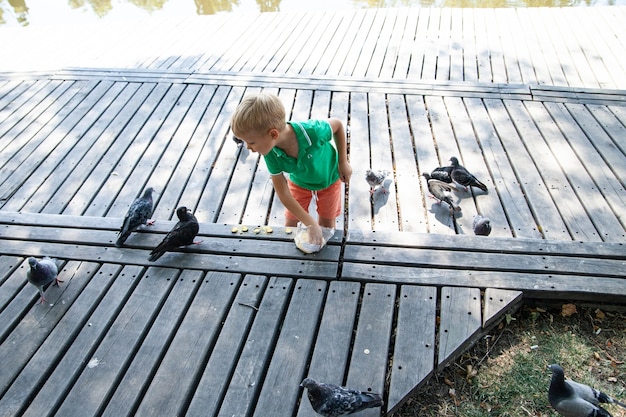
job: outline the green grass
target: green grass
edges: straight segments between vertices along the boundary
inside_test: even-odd
[[[483,339],[440,374],[434,378],[403,407],[395,416],[402,417],[427,416],[459,416],[474,417],[493,416],[510,417],[533,416],[550,417],[558,415],[548,403],[547,392],[551,374],[546,365],[558,362],[564,368],[566,376],[602,390],[617,398],[626,399],[626,366],[622,361],[626,360],[626,316],[618,313],[597,313],[593,310],[583,309],[569,317],[561,317],[558,310],[550,311],[525,308],[507,325],[505,321],[487,337]],[[616,406],[606,406],[614,417],[626,417],[626,411]],[[474,377],[468,377],[468,365],[477,372]]]

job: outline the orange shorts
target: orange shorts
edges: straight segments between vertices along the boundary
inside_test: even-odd
[[[300,187],[287,179],[290,193],[307,212],[312,199],[315,197],[317,205],[317,212],[320,218],[335,219],[340,215],[342,207],[342,190],[341,185],[342,181],[338,180],[327,188],[319,191],[314,191]],[[289,210],[285,210],[285,217],[289,220],[298,220],[296,216],[292,214]]]

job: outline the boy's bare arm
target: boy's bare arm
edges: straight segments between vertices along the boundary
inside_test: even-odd
[[[271,177],[275,191],[286,209],[288,210],[296,216],[300,222],[307,226],[309,230],[309,235],[310,243],[321,245],[323,237],[321,228],[312,216],[298,203],[289,190],[286,178],[282,175],[272,175]]]
[[[333,132],[333,136],[338,153],[338,166],[340,178],[343,182],[348,183],[352,173],[352,169],[348,161],[347,152],[347,143],[345,129],[343,123],[337,118],[330,118],[329,123]]]

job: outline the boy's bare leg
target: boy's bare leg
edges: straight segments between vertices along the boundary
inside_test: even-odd
[[[331,228],[335,228],[336,220],[336,218],[331,219],[319,217],[318,220],[318,224],[323,227]]]

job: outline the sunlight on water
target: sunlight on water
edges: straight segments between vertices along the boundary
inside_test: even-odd
[[[350,10],[377,7],[532,7],[548,6],[552,7],[626,5],[626,0],[315,0],[311,1],[295,0],[0,0],[0,26],[36,26],[109,21],[130,20],[148,17],[209,15],[220,13],[250,13],[307,10]]]

